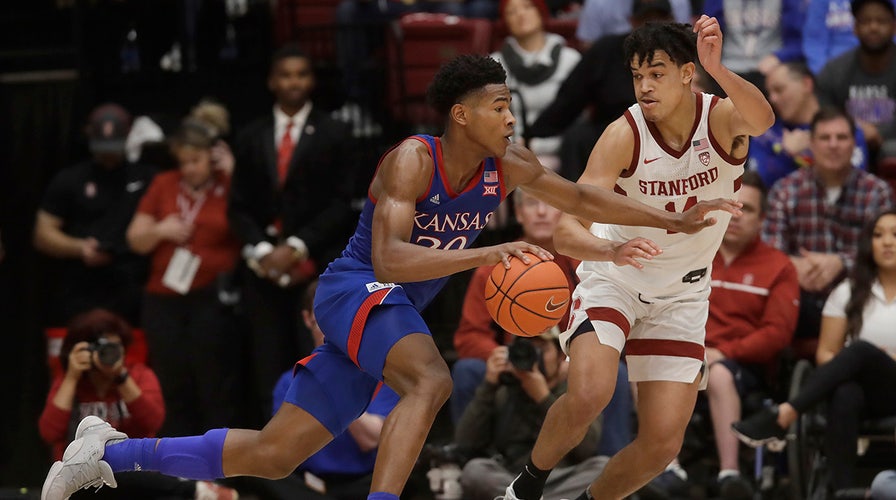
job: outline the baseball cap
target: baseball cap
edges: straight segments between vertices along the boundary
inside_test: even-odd
[[[632,15],[634,17],[643,17],[649,14],[672,15],[672,9],[668,0],[635,0],[633,4]]]
[[[88,119],[88,127],[87,132],[90,151],[96,153],[124,153],[126,139],[131,127],[131,116],[122,106],[112,103],[105,103],[95,108],[91,113]]]
[[[892,14],[896,14],[892,0],[851,0],[851,11],[854,17],[857,16],[858,11],[865,5],[875,3],[879,4],[883,6]]]

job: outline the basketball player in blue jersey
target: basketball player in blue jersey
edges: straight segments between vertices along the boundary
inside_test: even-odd
[[[704,339],[708,307],[710,266],[724,234],[730,214],[722,213],[719,224],[691,235],[639,227],[593,224],[594,218],[564,214],[554,236],[557,250],[583,261],[577,272],[581,280],[573,295],[568,329],[561,335],[561,342],[570,359],[568,391],[550,408],[526,467],[507,489],[504,500],[539,500],[549,471],[576,445],[613,394],[619,355],[625,349],[630,381],[638,383],[638,436],[611,459],[599,477],[576,500],[626,498],[661,472],[677,455],[694,406],[705,366]],[[732,197],[739,186],[750,136],[761,135],[774,121],[773,111],[760,90],[721,65],[722,34],[717,20],[703,15],[693,26],[670,23],[651,23],[634,30],[625,41],[625,60],[629,61],[637,102],[607,128],[595,145],[579,184],[614,189],[630,198],[666,210],[683,210],[702,200]],[[729,97],[724,99],[690,90],[697,58]],[[663,252],[650,258],[645,242],[662,247]]]
[[[114,471],[150,470],[185,478],[210,479],[243,475],[281,479],[336,436],[364,411],[378,387],[385,381],[401,398],[384,423],[369,499],[396,500],[406,482],[436,414],[451,392],[450,374],[420,314],[452,273],[499,263],[509,267],[511,257],[528,261],[524,251],[546,260],[553,257],[542,248],[520,241],[479,248],[470,248],[498,204],[517,186],[554,206],[587,219],[617,224],[649,226],[692,234],[716,223],[705,215],[711,211],[739,212],[739,203],[725,199],[707,200],[679,213],[649,207],[604,188],[574,184],[543,168],[529,150],[510,142],[515,120],[509,108],[511,98],[501,65],[488,57],[462,56],[446,64],[435,77],[428,94],[434,107],[447,116],[445,133],[441,137],[419,136],[408,138],[386,153],[377,168],[357,229],[340,258],[332,262],[319,281],[314,312],[327,341],[296,366],[296,374],[282,406],[262,430],[214,429],[201,436],[157,439],[129,439],[95,416],[84,418],[63,458],[51,467],[42,492],[42,499],[63,499],[84,486],[115,485]]]

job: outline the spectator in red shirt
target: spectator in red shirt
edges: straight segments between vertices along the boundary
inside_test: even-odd
[[[67,444],[73,440],[77,424],[86,416],[95,415],[105,420],[130,437],[154,437],[165,419],[165,407],[158,379],[152,369],[142,364],[130,364],[124,355],[134,340],[130,325],[120,316],[107,310],[97,308],[77,315],[71,320],[60,350],[61,372],[54,379],[38,424],[40,435],[52,449],[53,460],[60,460]],[[117,490],[104,489],[99,495],[86,491],[79,492],[72,498],[89,498],[99,500],[108,498],[229,499],[236,498],[236,492],[229,488],[205,481],[188,481],[153,473],[138,477],[120,474]]]
[[[175,436],[195,434],[206,428],[233,425],[240,394],[238,387],[239,346],[231,317],[219,298],[218,282],[220,277],[232,271],[238,258],[239,245],[230,229],[226,213],[230,181],[229,176],[215,168],[212,153],[215,137],[202,122],[187,120],[171,139],[171,148],[179,166],[177,170],[161,173],[155,178],[141,201],[127,232],[128,243],[137,254],[150,254],[150,273],[143,305],[144,325],[151,359],[163,388],[168,415],[163,433]]]
[[[102,309],[95,309],[74,317],[61,347],[60,356],[63,372],[54,379],[38,424],[41,436],[53,449],[54,460],[60,460],[66,445],[73,439],[76,424],[87,415],[97,415],[131,436],[153,437],[163,423],[165,409],[158,381],[152,370],[141,364],[126,366],[123,354],[133,339],[130,327],[120,316]]]

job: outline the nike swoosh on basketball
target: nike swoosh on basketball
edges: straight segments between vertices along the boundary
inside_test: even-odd
[[[554,296],[551,296],[545,306],[545,310],[548,312],[554,312],[560,309],[568,303],[568,299],[565,300],[558,304],[553,303]]]
[[[648,164],[658,160],[662,158],[661,157],[657,157],[655,158],[649,159],[645,159],[644,162],[644,164]]]

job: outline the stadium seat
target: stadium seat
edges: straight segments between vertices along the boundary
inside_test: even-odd
[[[274,32],[277,45],[282,45],[288,42],[294,41],[299,43],[315,61],[331,59],[335,57],[334,35],[335,31],[335,13],[340,0],[281,0],[276,3],[276,9],[274,17]]]
[[[488,55],[491,38],[492,22],[482,19],[469,19],[445,14],[415,13],[404,16],[397,22],[388,39],[387,57],[389,68],[388,97],[389,108],[395,120],[415,127],[440,125],[440,117],[426,105],[425,95],[427,87],[440,66],[457,55],[466,54]]]

